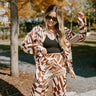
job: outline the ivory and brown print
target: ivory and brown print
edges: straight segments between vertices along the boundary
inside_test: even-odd
[[[56,96],[67,96],[65,95],[66,89],[66,76],[67,78],[66,66],[65,62],[63,60],[63,56],[59,53],[54,53],[48,54],[44,56],[42,55],[41,51],[44,49],[43,44],[46,37],[46,32],[44,32],[42,28],[40,26],[36,26],[28,33],[21,45],[21,49],[25,51],[24,52],[31,54],[33,54],[36,62],[36,73],[34,81],[32,85],[32,92],[31,96],[46,96],[46,93],[48,89],[48,83],[51,79],[53,83],[53,95]],[[86,22],[85,18],[83,19],[82,20],[79,16],[78,18],[78,22],[80,30],[79,34],[77,34],[73,32],[69,29],[65,27],[66,41],[65,39],[66,45],[67,45],[65,50],[64,51],[65,55],[67,58],[67,67],[68,67],[70,72],[72,76],[75,75],[73,70],[72,63],[72,59],[71,44],[78,42],[84,41],[86,36]]]

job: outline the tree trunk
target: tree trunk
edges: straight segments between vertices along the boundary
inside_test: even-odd
[[[70,30],[72,30],[72,21],[71,19],[70,26]]]
[[[90,17],[89,19],[89,29],[91,25],[90,21]]]
[[[11,34],[10,33],[11,37],[10,35],[11,39],[11,56],[10,60],[11,68],[10,67],[11,74],[12,76],[17,77],[19,76],[18,60],[18,36],[19,30],[18,17],[18,11],[17,4],[17,0],[10,0],[11,15],[11,24],[10,28],[11,26],[10,30]]]

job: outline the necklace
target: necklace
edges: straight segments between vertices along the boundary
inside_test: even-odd
[[[47,36],[52,40],[54,40],[56,37],[56,28],[55,30],[49,29],[47,31]]]

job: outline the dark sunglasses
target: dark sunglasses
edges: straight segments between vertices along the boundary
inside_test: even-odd
[[[51,18],[53,21],[57,21],[57,18],[56,17],[52,17],[47,15],[45,18],[50,20]]]

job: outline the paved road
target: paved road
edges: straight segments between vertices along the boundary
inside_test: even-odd
[[[67,81],[67,86],[68,86],[73,89],[71,93],[69,91],[68,96],[96,96],[96,55],[92,55],[94,56],[87,56],[79,58],[73,58],[73,62],[74,70],[76,74],[76,79],[71,79],[70,74],[68,74]],[[20,70],[22,70],[33,73],[34,75],[35,71],[35,63],[34,59],[32,55],[28,55],[27,54],[23,55],[19,55],[19,66]],[[0,50],[0,66],[10,67],[10,53],[5,51]]]

